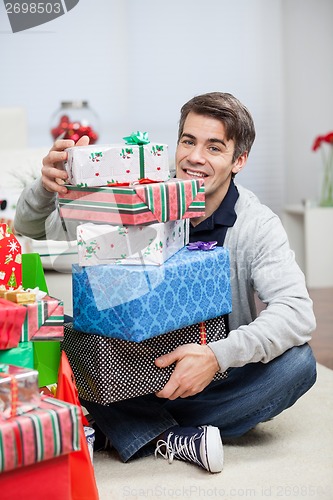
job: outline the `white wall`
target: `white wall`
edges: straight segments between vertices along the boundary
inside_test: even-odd
[[[79,4],[67,14],[45,25],[12,35],[2,2],[0,6],[1,83],[0,106],[23,106],[27,108],[29,123],[29,146],[34,147],[50,145],[49,120],[61,100],[87,99],[100,116],[102,131],[100,142],[119,142],[123,136],[137,129],[148,131],[151,139],[168,143],[173,160],[180,106],[195,94],[216,90],[232,92],[249,107],[256,121],[257,137],[247,166],[237,180],[256,192],[264,202],[279,212],[286,201],[295,201],[314,195],[313,162],[319,161],[307,147],[313,136],[329,128],[328,108],[332,106],[332,59],[328,50],[318,50],[314,57],[311,40],[314,27],[316,51],[332,40],[331,26],[333,2],[328,0],[212,0],[208,3],[201,0],[142,0],[106,0],[98,2],[80,0]],[[301,171],[301,180],[308,179],[303,190],[298,179]],[[307,126],[311,110],[311,128]]]
[[[332,27],[333,17],[333,0],[283,0],[283,14],[282,33],[284,44],[285,116],[286,170],[286,202],[291,203],[298,202],[303,199],[318,199],[320,192],[320,188],[322,168],[322,160],[319,150],[315,154],[311,149],[315,137],[333,130],[333,31]]]

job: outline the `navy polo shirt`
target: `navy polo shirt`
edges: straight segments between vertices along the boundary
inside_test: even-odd
[[[226,195],[217,209],[213,214],[194,227],[190,223],[190,235],[189,242],[202,241],[218,241],[217,246],[223,246],[226,233],[228,228],[233,226],[237,218],[237,216],[234,208],[239,195],[239,193],[232,179]]]

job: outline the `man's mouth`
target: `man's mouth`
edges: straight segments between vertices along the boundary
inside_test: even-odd
[[[207,174],[203,173],[204,172],[195,171],[188,169],[185,170],[185,171],[187,175],[200,178],[204,178],[207,177]]]

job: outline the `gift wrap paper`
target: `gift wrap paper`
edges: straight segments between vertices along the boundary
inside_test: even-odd
[[[211,251],[188,251],[185,247],[167,260],[163,266],[133,266],[105,265],[81,268],[77,264],[73,264],[73,304],[74,328],[84,332],[138,342],[174,330],[231,312],[230,266],[228,250],[220,246]]]
[[[200,344],[200,325],[197,324],[137,343],[116,339],[107,338],[100,335],[92,335],[74,330],[72,323],[66,323],[65,332],[62,348],[66,353],[74,374],[79,396],[85,400],[99,403],[105,405],[118,401],[151,393],[161,390],[169,379],[174,369],[174,364],[164,368],[157,367],[154,362],[157,357],[172,351],[181,345],[192,343]],[[206,343],[213,342],[226,338],[227,333],[223,316],[206,321]],[[219,372],[215,375],[214,380],[227,378],[227,372]]]
[[[21,246],[17,238],[13,235],[11,230],[7,224],[1,224],[0,225],[0,289],[12,290],[17,288],[22,285],[22,253]]]
[[[120,144],[100,145],[78,146],[67,149],[68,158],[65,164],[65,168],[68,174],[68,182],[73,185],[85,186],[89,187],[106,185],[112,183],[131,183],[140,179],[145,178],[156,181],[167,181],[170,177],[168,154],[168,146],[164,144],[151,143],[140,146]]]
[[[13,470],[1,474],[0,478],[1,500],[13,500],[21,498],[25,500],[73,500],[71,493],[70,455],[63,455],[52,459],[34,464],[29,466]]]
[[[189,219],[185,220],[171,221],[164,223],[158,223],[146,226],[122,226],[100,225],[89,223],[78,226],[77,230],[78,252],[78,263],[82,266],[90,266],[104,264],[161,265],[173,255],[188,243],[189,235]]]
[[[57,383],[58,377],[58,373],[60,361],[60,353],[61,355],[60,346],[61,342],[57,341],[35,341],[30,343],[33,347],[33,364],[34,368],[38,371],[39,375],[39,386],[41,387],[52,384]]]
[[[35,370],[27,369],[13,365],[11,365],[0,363],[0,426],[1,424],[1,419],[8,418],[16,415],[21,414],[34,408],[40,403],[40,397],[38,383],[38,372]]]
[[[22,466],[26,466],[72,452],[80,450],[79,440],[80,416],[79,409],[77,406],[52,398],[45,397],[41,400],[39,408],[2,422],[0,426],[0,472],[12,470]],[[52,477],[40,480],[47,480],[52,482]]]
[[[17,347],[21,336],[22,326],[24,322],[26,315],[27,310],[24,306],[16,304],[5,299],[0,298],[0,349],[7,349]]]
[[[20,342],[17,347],[9,349],[4,350],[0,350],[0,363],[4,363],[29,368],[35,368],[34,363],[34,350],[32,342]]]
[[[64,313],[63,302],[53,297],[46,296],[41,300],[39,300],[34,303],[25,305],[27,311],[27,315],[23,324],[21,334],[21,340],[22,342],[30,340],[34,341],[41,340],[58,340],[63,338],[63,333]]]
[[[138,184],[125,187],[104,187],[88,188],[66,185],[68,190],[66,194],[62,194],[58,197],[60,214],[66,225],[66,220],[71,221],[106,223],[116,225],[143,225],[204,215],[205,211],[204,181],[200,179],[196,180],[181,180],[173,179],[167,182],[144,184]]]

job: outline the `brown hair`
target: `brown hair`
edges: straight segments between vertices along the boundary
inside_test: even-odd
[[[230,93],[212,92],[196,96],[182,106],[178,134],[178,143],[182,135],[185,121],[187,116],[191,112],[212,117],[219,120],[224,124],[227,140],[233,140],[235,144],[235,149],[232,161],[235,161],[245,150],[249,154],[255,138],[255,129],[252,117],[247,108],[236,98]]]

